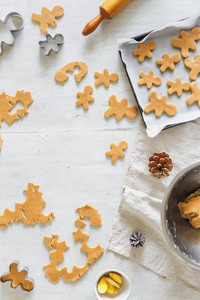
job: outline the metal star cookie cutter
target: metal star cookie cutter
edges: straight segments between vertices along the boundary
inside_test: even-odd
[[[42,49],[43,47],[43,53],[48,56],[53,50],[56,53],[58,53],[60,49],[59,45],[62,45],[64,42],[64,38],[62,34],[56,34],[53,38],[50,34],[46,34],[46,40],[44,41],[39,41],[39,44]]]
[[[8,44],[6,45],[13,46],[15,42],[15,41],[13,33],[16,32],[20,31],[22,30],[24,26],[24,22],[22,17],[19,13],[15,12],[10,12],[6,17],[4,21],[0,20],[0,55],[3,55],[3,44]]]

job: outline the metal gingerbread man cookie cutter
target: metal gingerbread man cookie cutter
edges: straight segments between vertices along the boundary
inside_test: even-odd
[[[24,22],[22,17],[19,13],[15,12],[10,12],[6,17],[4,21],[0,20],[0,55],[3,55],[3,45],[6,44],[10,46],[13,46],[15,42],[14,36],[13,33],[16,32],[20,31],[22,30],[24,26]]]
[[[53,50],[56,53],[58,53],[60,49],[59,46],[60,44],[61,46],[64,42],[64,38],[63,35],[58,33],[53,38],[50,34],[46,34],[46,40],[42,41],[39,41],[39,44],[42,49],[43,47],[43,53],[48,56]]]

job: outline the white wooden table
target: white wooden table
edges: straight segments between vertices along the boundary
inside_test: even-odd
[[[133,262],[106,250],[106,245],[114,218],[121,198],[123,182],[134,146],[136,135],[143,125],[139,114],[136,119],[130,120],[125,117],[118,123],[115,118],[105,119],[104,112],[108,107],[108,97],[115,93],[119,101],[125,97],[130,105],[135,105],[135,101],[117,50],[117,40],[121,37],[129,37],[155,28],[170,21],[180,19],[191,15],[200,9],[200,0],[134,0],[118,15],[111,21],[104,21],[95,33],[87,37],[82,36],[81,32],[86,23],[97,15],[101,0],[48,1],[40,0],[1,0],[0,18],[4,19],[7,14],[12,11],[20,12],[26,22],[23,31],[16,35],[15,46],[5,48],[4,55],[0,57],[1,91],[14,96],[18,89],[31,91],[34,102],[29,108],[29,115],[10,126],[4,121],[1,131],[4,145],[0,154],[0,214],[7,207],[14,211],[14,202],[24,202],[25,198],[23,192],[29,181],[39,185],[46,203],[45,214],[54,211],[56,219],[50,224],[31,226],[15,223],[0,231],[1,256],[0,261],[0,274],[7,272],[10,263],[17,259],[21,261],[21,267],[29,266],[29,276],[35,279],[35,289],[29,294],[24,293],[19,289],[11,290],[8,283],[0,285],[0,299],[5,300],[44,300],[71,299],[91,300],[95,299],[93,292],[94,278],[106,268],[117,268],[126,273],[132,282],[132,293],[130,299],[158,300],[179,299],[200,299],[200,294],[161,277]],[[43,241],[43,236],[55,233],[71,247],[66,252],[64,261],[59,267],[67,266],[70,271],[74,265],[83,266],[87,256],[80,252],[80,244],[73,241],[73,232],[76,228],[74,222],[78,216],[74,209],[89,202],[98,209],[102,216],[103,226],[97,230],[90,227],[88,221],[84,231],[90,233],[89,245],[93,247],[100,243],[105,249],[104,254],[78,282],[66,283],[62,279],[56,285],[49,282],[44,273],[43,264],[49,264],[49,252]],[[44,40],[45,36],[40,32],[38,24],[31,21],[32,12],[40,13],[43,6],[50,8],[57,4],[63,5],[65,12],[64,17],[57,19],[58,27],[49,29],[50,34],[62,33],[66,41],[58,54],[52,53],[49,57],[44,55],[38,44],[39,40]],[[54,73],[67,63],[77,60],[87,63],[89,69],[86,77],[78,85],[72,76],[64,86],[55,82]],[[108,88],[94,86],[94,71],[102,72],[104,68],[119,74],[119,81]],[[118,161],[114,166],[105,155],[111,143],[119,143],[122,139],[128,142],[125,159]],[[87,84],[93,85],[95,101],[87,111],[75,105],[77,92],[82,91]]]

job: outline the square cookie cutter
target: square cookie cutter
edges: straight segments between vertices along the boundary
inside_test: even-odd
[[[42,49],[43,47],[43,52],[47,57],[53,50],[53,52],[58,53],[60,49],[59,45],[62,45],[64,43],[64,39],[63,35],[58,33],[53,38],[50,34],[46,34],[46,40],[44,41],[39,41],[39,44]]]
[[[22,17],[19,13],[15,12],[10,12],[6,17],[4,21],[0,20],[0,31],[1,35],[0,40],[0,55],[3,55],[3,45],[6,44],[10,46],[13,46],[15,42],[14,36],[13,33],[16,32],[20,31],[22,30],[24,26],[24,22]]]

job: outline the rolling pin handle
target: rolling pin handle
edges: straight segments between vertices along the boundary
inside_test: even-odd
[[[83,35],[86,36],[90,34],[94,31],[95,31],[95,30],[103,20],[104,18],[102,14],[99,14],[99,15],[89,22],[85,27],[82,32]]]

